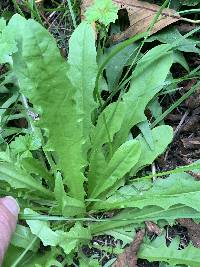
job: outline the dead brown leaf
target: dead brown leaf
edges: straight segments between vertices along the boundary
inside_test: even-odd
[[[199,247],[200,249],[200,224],[195,223],[192,219],[187,219],[187,218],[185,219],[177,219],[177,222],[183,226],[187,228],[190,239],[195,247]]]
[[[123,253],[119,255],[116,261],[112,266],[113,267],[122,267],[126,266],[131,267],[136,267],[137,265],[137,253],[139,249],[145,235],[145,230],[143,229],[138,231],[135,238],[132,243],[131,243],[129,247],[127,247]]]
[[[125,9],[127,10],[130,23],[130,27],[126,30],[120,34],[114,35],[112,39],[113,39],[113,42],[116,42],[127,39],[130,37],[143,32],[147,31],[147,30],[155,15],[159,10],[160,6],[153,4],[151,4],[147,2],[135,0],[113,0],[114,3],[118,5],[119,9]],[[180,15],[176,13],[176,11],[172,9],[167,8],[162,11],[162,12],[160,16],[154,26],[151,32],[151,34],[155,33],[160,30],[173,23],[176,22],[181,19]],[[93,2],[93,0],[83,0],[82,9],[82,14],[85,12],[86,8],[90,6]]]
[[[150,221],[146,221],[145,223],[147,231],[150,233],[155,233],[156,235],[160,235],[162,232],[158,225]]]

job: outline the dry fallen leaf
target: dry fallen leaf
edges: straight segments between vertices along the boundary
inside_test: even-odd
[[[144,32],[147,30],[155,15],[159,10],[160,6],[153,4],[151,4],[147,2],[134,0],[113,0],[114,3],[118,5],[119,9],[125,9],[127,10],[130,23],[130,26],[125,31],[120,34],[115,35],[113,36],[113,40],[114,42],[124,40],[139,33]],[[180,15],[176,13],[176,11],[172,9],[167,8],[162,11],[162,13],[155,24],[151,32],[151,34],[155,33],[160,30],[169,25],[181,19]],[[86,8],[90,6],[93,2],[93,0],[83,0],[82,9],[82,14],[85,12]]]
[[[145,223],[147,230],[149,233],[153,233],[157,235],[160,235],[162,232],[158,225],[150,221],[146,221]]]
[[[123,253],[119,255],[116,261],[112,266],[113,267],[122,267],[126,266],[131,267],[136,267],[137,265],[137,253],[139,249],[145,235],[145,230],[143,229],[141,230],[139,230],[136,235],[135,238],[131,244],[127,247]]]

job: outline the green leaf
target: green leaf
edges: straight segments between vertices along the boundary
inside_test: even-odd
[[[85,258],[87,259],[80,259],[79,262],[79,266],[82,267],[101,267],[101,266],[98,261],[99,260],[93,259]]]
[[[95,41],[95,32],[93,28],[89,23],[83,22],[76,29],[72,35],[69,41],[69,47],[68,62],[69,66],[68,75],[69,79],[76,90],[74,96],[74,100],[77,104],[77,114],[79,118],[78,125],[79,123],[79,129],[83,136],[83,143],[87,141],[89,135],[92,127],[91,115],[93,111],[97,105],[94,100],[93,93],[97,72],[96,54]],[[87,154],[88,147],[85,152]]]
[[[109,88],[110,92],[117,84],[120,79],[123,69],[128,63],[131,64],[131,62],[136,55],[138,48],[138,44],[129,44],[131,45],[127,46],[118,53],[112,58],[106,66],[106,75],[108,83]],[[121,44],[117,44],[106,50],[105,56],[112,52],[114,48],[115,49]]]
[[[96,149],[92,154],[90,158],[89,166],[88,179],[88,191],[90,195],[93,189],[96,185],[99,180],[100,180],[103,175],[105,169],[107,165],[104,154],[103,153],[102,148],[98,148],[100,149]]]
[[[151,164],[159,155],[163,153],[169,144],[172,140],[173,136],[173,130],[170,126],[164,125],[156,127],[152,130],[152,136],[154,145],[154,149],[152,151],[149,147],[149,146],[141,134],[136,139],[140,142],[141,148],[141,156],[137,164],[133,167],[131,171],[131,175],[135,175],[140,169],[147,165]]]
[[[22,48],[13,58],[13,69],[18,79],[21,91],[25,96],[29,98],[34,107],[40,115],[40,119],[38,125],[42,128],[46,129],[48,133],[48,142],[46,149],[56,151],[58,156],[58,164],[64,175],[64,180],[69,188],[71,196],[79,199],[83,199],[85,193],[83,187],[84,177],[82,171],[84,164],[82,147],[84,142],[83,133],[80,129],[79,125],[82,120],[84,112],[80,103],[76,103],[76,93],[79,97],[79,93],[71,84],[67,76],[67,66],[64,60],[61,56],[59,50],[55,41],[48,31],[35,21],[31,20],[26,21],[17,15],[15,15],[10,22],[10,26],[16,29],[18,42],[21,44]],[[94,34],[93,32],[90,40],[84,40],[84,43],[80,43],[80,49],[85,48],[85,44],[91,42]],[[23,25],[23,31],[14,27],[18,24],[18,19]],[[90,60],[86,60],[86,65],[90,64]],[[73,41],[71,45],[78,46]],[[83,53],[83,58],[86,56]],[[92,67],[94,65],[92,60]]]
[[[81,224],[77,222],[70,230],[69,232],[57,231],[56,232],[59,236],[60,240],[59,241],[59,246],[62,247],[66,255],[68,255],[70,252],[78,247],[78,245],[89,241],[91,239],[91,235],[89,230],[88,228],[84,228]]]
[[[110,140],[111,142],[113,139],[114,134],[120,130],[122,121],[123,121],[125,112],[125,107],[124,103],[120,102],[114,102],[107,106],[98,117],[97,124],[93,132],[92,133],[92,149],[94,150],[100,148],[103,144],[108,143],[109,143],[109,139],[108,134],[109,132]]]
[[[60,175],[57,175],[55,183],[55,189],[54,191],[55,197],[58,202],[59,207],[61,212],[63,216],[68,216],[66,217],[83,214],[85,213],[85,207],[84,202],[81,201],[71,197],[67,196],[66,192],[65,192],[62,179]]]
[[[157,40],[163,43],[171,44],[172,43],[175,41],[176,41],[180,40],[180,44],[175,48],[179,50],[180,51],[185,52],[189,52],[200,53],[200,49],[199,49],[195,46],[200,43],[199,42],[198,40],[194,40],[190,38],[185,39],[175,27],[169,27],[169,28],[164,30],[164,31],[157,33],[149,38],[148,37],[148,42],[153,42],[151,41]]]
[[[140,224],[144,222],[144,221],[148,221],[159,222],[160,220],[164,220],[168,222],[169,223],[174,223],[175,219],[182,218],[199,218],[200,214],[200,213],[193,209],[185,206],[183,205],[177,205],[172,207],[167,210],[163,210],[163,209],[155,206],[151,206],[140,209],[127,208],[115,216],[105,222],[100,222],[91,224],[90,229],[91,233],[94,235],[107,232],[108,230],[112,230],[120,227],[124,227],[128,225],[135,224]]]
[[[57,250],[54,248],[49,251],[45,251],[42,253],[34,253],[36,254],[31,253],[27,253],[20,262],[20,267],[51,267],[53,266],[58,267],[62,267],[62,264],[55,258],[57,258],[59,254]],[[12,266],[13,263],[12,261],[12,264],[8,265],[8,267]],[[21,255],[23,252],[22,250]],[[12,251],[11,252],[12,254]]]
[[[30,174],[34,174],[38,175],[42,178],[47,182],[49,186],[53,186],[54,184],[54,177],[53,177],[42,163],[42,162],[34,158],[23,158],[21,161],[21,163],[24,169]]]
[[[182,52],[178,51],[174,51],[173,55],[174,61],[174,63],[178,63],[189,72],[190,71],[189,66]]]
[[[11,241],[11,244],[17,247],[20,247],[26,249],[28,247],[35,237],[36,236],[32,234],[29,228],[18,224],[17,226],[14,234]],[[38,250],[39,246],[39,239],[38,242],[34,242],[33,247],[32,247],[29,249],[35,252]]]
[[[20,169],[15,165],[11,163],[7,163],[3,162],[4,163],[0,163],[0,180],[6,181],[6,182],[10,184],[11,187],[16,188],[20,188],[29,189],[31,193],[32,190],[34,193],[37,192],[37,194],[41,195],[44,197],[52,198],[52,196],[51,192],[46,189],[35,179],[26,172],[24,170]]]
[[[58,257],[58,253],[55,249],[55,248],[51,250],[41,254],[42,253],[35,254],[29,257],[29,258],[26,262],[25,260],[25,264],[20,267],[52,267],[52,266],[56,267],[60,267],[64,266],[56,259]]]
[[[41,140],[37,135],[32,134],[28,135],[28,134],[24,136],[22,136],[22,135],[15,138],[10,144],[10,148],[12,152],[12,153],[17,154],[26,154],[26,152],[28,152],[39,149],[41,146],[42,145]],[[31,157],[31,154],[30,155]]]
[[[137,126],[140,130],[144,139],[148,145],[150,149],[150,150],[154,150],[154,142],[151,129],[150,126],[150,124],[148,120],[144,120],[146,121],[143,121],[137,124]]]
[[[163,85],[171,66],[173,62],[172,52],[165,52],[169,45],[162,45],[154,48],[144,55],[137,65],[135,70],[133,73],[132,79],[129,91],[123,95],[123,101],[126,107],[126,110],[123,123],[122,124],[121,130],[117,135],[114,141],[114,147],[116,148],[123,142],[127,139],[130,129],[135,125],[147,119],[146,118],[144,111],[148,103],[154,96],[157,93],[162,89]],[[158,74],[158,68],[159,70],[159,77]],[[154,68],[151,68],[153,64]]]
[[[150,111],[152,115],[155,119],[159,117],[161,114],[162,116],[162,107],[159,102],[158,97],[157,97],[153,99],[151,99],[153,100],[148,103],[148,108]]]
[[[45,221],[35,220],[26,220],[27,223],[30,228],[31,232],[41,240],[44,246],[48,246],[48,245],[52,246],[56,246],[59,242],[59,236],[49,227],[49,223]],[[25,208],[24,210],[24,214],[35,215],[39,215],[38,213],[28,208]]]
[[[118,16],[117,13],[118,13],[118,9],[117,5],[112,2],[112,0],[96,0],[94,4],[92,6],[88,8],[85,14],[86,19],[90,22],[94,22],[98,21],[106,26],[107,26],[112,22],[114,23]]]
[[[60,246],[64,251],[67,255],[79,245],[79,243],[82,243],[91,239],[91,235],[88,229],[83,227],[80,223],[77,222],[68,232],[66,232],[62,230],[53,231],[50,227],[48,222],[44,221],[36,220],[26,220],[26,221],[29,226],[32,233],[37,236],[42,242],[44,246],[48,246],[49,245],[54,247],[55,246]],[[24,214],[33,215],[39,215],[38,213],[28,208],[24,209]]]
[[[139,142],[134,140],[133,140],[125,142],[122,146],[119,147],[119,148],[115,153],[108,164],[101,178],[97,183],[97,184],[93,190],[90,197],[93,198],[97,198],[100,194],[101,198],[104,194],[105,197],[105,191],[112,190],[112,186],[117,182],[122,179],[127,172],[129,172],[132,167],[138,162],[140,155],[141,151]]]
[[[122,247],[124,247],[128,244],[130,244],[133,240],[136,233],[135,227],[132,225],[128,226],[126,226],[124,227],[118,228],[105,232],[106,235],[110,235],[114,237],[117,240],[121,240],[122,242]]]
[[[12,265],[16,260],[16,259],[20,257],[20,256],[23,252],[24,249],[10,245],[7,250],[5,255],[3,263],[3,267],[8,267],[12,266]],[[23,267],[25,267],[22,264],[20,265]]]
[[[2,17],[0,20],[0,64],[8,63],[12,64],[11,55],[18,50],[17,49],[16,43],[13,37],[12,32],[7,31],[6,22]]]
[[[146,259],[151,262],[154,261],[161,261],[166,262],[173,265],[182,264],[192,267],[199,267],[200,265],[200,249],[193,247],[190,243],[186,248],[182,249],[178,249],[179,242],[177,242],[177,239],[172,240],[172,241],[168,248],[166,245],[165,236],[160,236],[162,237],[157,237],[154,241],[149,244],[142,244],[141,246],[138,254],[139,258]]]
[[[96,209],[100,209],[109,210],[121,208],[125,208],[132,207],[141,209],[147,206],[157,206],[167,210],[174,205],[181,204],[188,206],[200,212],[200,208],[198,204],[198,200],[200,197],[200,186],[198,182],[191,175],[185,173],[181,174],[177,174],[171,175],[165,179],[158,178],[148,190],[142,191],[138,190],[136,184],[125,186],[120,189],[113,195],[104,202],[98,202],[92,207]]]

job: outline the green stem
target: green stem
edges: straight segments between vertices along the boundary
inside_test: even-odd
[[[16,260],[11,266],[12,267],[17,267],[21,261],[27,253],[31,248],[38,238],[36,235],[33,240],[31,242],[23,252]]]
[[[200,20],[194,20],[186,18],[181,18],[182,21],[184,21],[195,24],[200,24]]]
[[[14,6],[17,10],[21,16],[25,17],[24,14],[19,6],[19,4],[15,1],[17,0],[12,0]]]
[[[199,170],[200,168],[200,164],[198,163],[193,163],[195,164],[186,165],[188,166],[179,167],[175,169],[167,171],[162,172],[149,175],[137,178],[134,179],[129,181],[130,183],[128,184],[133,184],[131,183],[139,180],[141,181],[141,179],[152,179],[154,177],[161,177],[172,174],[183,173],[189,171],[195,170]]]
[[[189,14],[193,13],[197,14],[195,13],[200,13],[200,9],[191,9],[189,10],[185,10],[177,12],[177,13],[182,14]]]
[[[71,0],[67,0],[68,7],[70,12],[73,24],[74,28],[78,27],[77,26],[77,25],[74,12],[71,4]]]
[[[181,97],[168,109],[160,116],[152,123],[151,128],[153,128],[161,121],[170,113],[178,106],[184,101],[194,92],[199,88],[200,84],[200,82],[199,82],[194,86],[187,92]]]

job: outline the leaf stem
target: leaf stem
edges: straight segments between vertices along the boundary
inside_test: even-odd
[[[33,240],[31,242],[23,252],[16,260],[11,266],[12,267],[17,267],[18,265],[24,257],[26,254],[30,249],[36,241],[38,238],[36,235]]]
[[[179,14],[187,14],[196,13],[200,13],[200,9],[192,9],[188,10],[185,10],[177,12]]]
[[[167,171],[156,173],[141,177],[133,179],[134,180],[130,180],[130,184],[132,184],[132,182],[140,180],[141,182],[141,179],[150,179],[154,177],[160,177],[168,175],[173,174],[181,173],[193,170],[199,170],[200,168],[200,164],[198,163],[194,163],[189,165],[188,165],[175,168],[175,169]]]
[[[70,12],[73,24],[74,28],[78,27],[77,26],[77,25],[74,12],[71,4],[71,0],[67,0],[68,7]]]
[[[195,24],[200,24],[200,20],[194,20],[186,18],[181,18],[182,21],[184,21]]]
[[[152,128],[154,127],[161,121],[170,113],[185,100],[194,92],[199,88],[200,84],[200,82],[199,82],[195,85],[188,91],[183,95],[169,108],[160,116],[153,122],[151,126]]]

